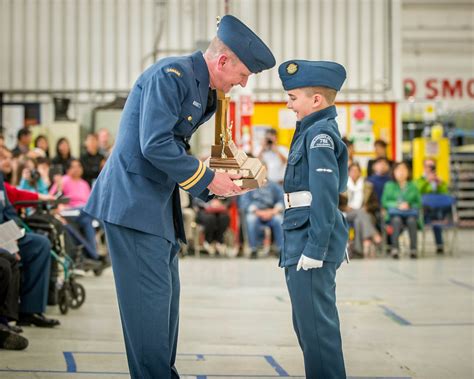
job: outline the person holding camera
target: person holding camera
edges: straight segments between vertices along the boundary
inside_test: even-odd
[[[18,186],[20,189],[27,190],[41,194],[48,195],[49,179],[49,172],[47,168],[47,163],[41,160],[41,169],[39,169],[37,161],[31,158],[27,158],[24,163],[24,167],[22,171],[22,177]],[[46,170],[45,167],[45,163],[46,165]]]
[[[267,175],[267,179],[280,185],[283,183],[284,175],[288,157],[288,149],[285,147],[277,144],[277,131],[274,129],[268,129],[265,133],[264,142],[263,147],[257,157],[266,165],[268,174]]]
[[[448,185],[437,176],[436,169],[436,160],[429,158],[424,160],[424,171],[423,176],[417,179],[415,183],[418,188],[421,195],[430,194],[448,194]],[[450,210],[443,208],[425,210],[424,218],[428,223],[432,220],[442,220],[446,217],[446,213]],[[444,254],[444,247],[442,233],[442,226],[434,224],[433,229],[434,236],[436,243],[438,254]]]

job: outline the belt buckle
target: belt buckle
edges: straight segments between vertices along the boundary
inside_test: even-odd
[[[290,193],[286,193],[288,208],[291,208],[290,195]]]

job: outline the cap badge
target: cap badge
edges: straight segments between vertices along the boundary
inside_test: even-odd
[[[291,75],[295,74],[298,70],[298,65],[295,63],[289,63],[286,68],[287,73]]]

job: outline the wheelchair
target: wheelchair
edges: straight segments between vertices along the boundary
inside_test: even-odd
[[[75,263],[73,258],[75,254],[71,250],[71,246],[67,242],[68,237],[64,227],[60,220],[56,219],[52,213],[53,210],[57,208],[59,204],[67,204],[70,200],[66,198],[44,201],[40,200],[36,201],[20,201],[13,204],[17,207],[28,208],[34,207],[34,213],[28,215],[24,212],[20,217],[24,227],[27,231],[31,231],[43,235],[49,239],[52,247],[51,253],[52,259],[51,275],[48,302],[50,306],[58,304],[61,314],[67,314],[70,309],[79,309],[85,301],[86,297],[86,292],[84,286],[77,281],[74,271]],[[58,266],[62,268],[62,276],[60,276]]]

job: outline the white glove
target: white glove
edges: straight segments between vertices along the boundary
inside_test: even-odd
[[[323,265],[323,261],[318,260],[307,257],[306,256],[302,254],[297,265],[297,271],[298,271],[302,268],[306,271],[310,269],[317,268],[321,268]]]

